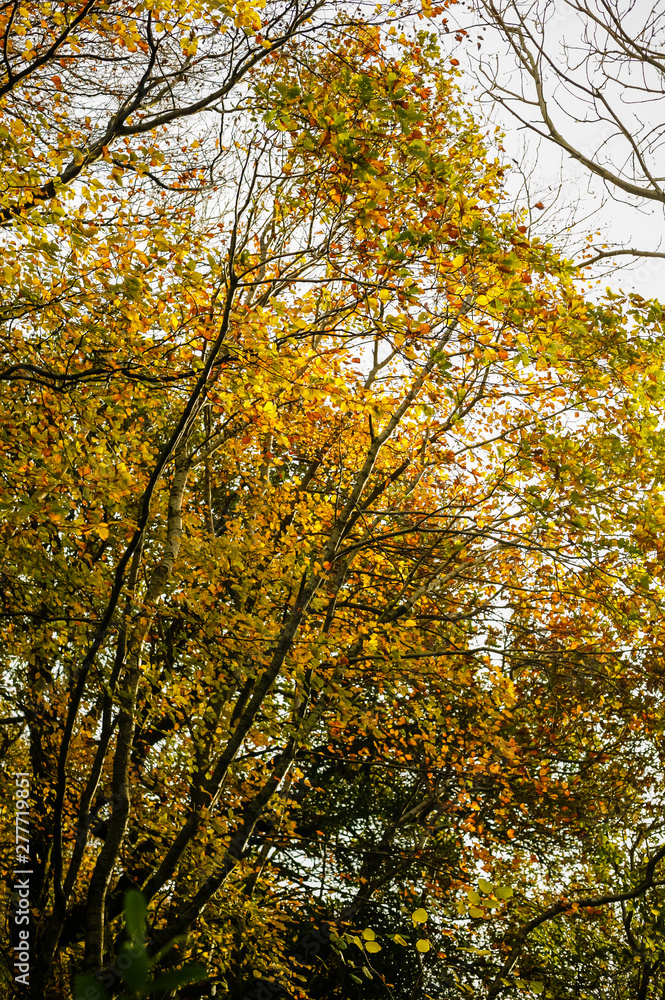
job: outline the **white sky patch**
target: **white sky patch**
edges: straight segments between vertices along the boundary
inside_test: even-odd
[[[482,25],[475,9],[480,0],[448,9],[449,32],[439,29],[444,59],[457,58],[463,73],[459,81],[477,116],[480,112],[504,132],[505,161],[513,167],[506,189],[517,205],[529,211],[534,233],[555,244],[564,255],[579,258],[587,234],[593,235],[593,246],[665,251],[665,205],[657,201],[627,195],[599,178],[549,139],[541,138],[494,100],[497,90],[483,93],[492,78],[497,86],[533,99],[534,87],[517,68],[515,56],[497,30]],[[584,42],[585,22],[569,0],[555,0],[548,5],[545,50],[558,68],[568,67],[569,84],[557,79],[553,68],[543,74],[549,110],[557,128],[579,151],[631,179],[631,143],[611,120],[612,112],[644,153],[644,161],[661,182],[665,173],[665,78],[639,61],[604,65],[588,57],[588,47]],[[637,292],[646,298],[665,296],[665,259],[619,257],[594,266],[595,287]],[[662,0],[654,5],[617,2],[623,28],[637,36],[665,18]],[[588,82],[602,81],[602,97],[608,101],[606,111],[582,97]],[[536,109],[514,99],[511,106],[527,121],[544,129]],[[516,4],[528,20],[546,7],[543,3]],[[455,23],[469,31],[463,42],[455,37]],[[639,167],[634,170],[634,179],[640,182]],[[507,0],[499,8],[510,11]],[[599,41],[607,36],[598,28]]]

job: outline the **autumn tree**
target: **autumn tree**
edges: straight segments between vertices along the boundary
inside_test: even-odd
[[[3,246],[1,465],[4,557],[1,573],[3,792],[11,803],[18,771],[30,780],[30,986],[15,980],[14,813],[3,812],[7,941],[2,972],[7,994],[93,1000],[148,990],[152,975],[165,977],[156,994],[181,996],[300,997],[517,995],[536,993],[655,996],[663,981],[660,935],[662,832],[661,493],[662,313],[658,304],[616,296],[588,302],[577,288],[574,269],[502,205],[503,169],[467,105],[425,19],[447,16],[443,9],[351,11],[329,5],[25,6],[5,9]],[[192,960],[207,966],[207,981],[182,984]]]
[[[465,64],[473,64],[492,104],[500,104],[518,126],[545,140],[545,148],[559,147],[565,159],[571,159],[599,181],[611,197],[645,209],[665,203],[664,179],[659,168],[662,143],[663,53],[662,31],[665,9],[661,3],[643,5],[632,0],[545,0],[527,4],[517,0],[478,0],[473,6],[481,21],[474,21],[474,31],[457,35],[461,42],[485,36],[477,51],[465,45]],[[665,256],[659,244],[610,246],[598,239],[585,255],[587,264],[610,259]]]

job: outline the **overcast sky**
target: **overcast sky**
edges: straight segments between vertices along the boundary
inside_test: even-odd
[[[593,233],[595,242],[615,248],[633,247],[645,250],[665,250],[665,206],[655,201],[630,199],[614,188],[610,189],[555,144],[537,136],[500,107],[485,100],[484,109],[505,132],[504,146],[508,160],[516,161],[509,188],[517,195],[519,205],[531,205],[533,222],[542,236],[552,240],[563,252],[572,255],[582,247],[582,234]],[[614,89],[609,85],[604,92],[632,135],[651,136],[651,165],[658,174],[665,175],[665,95],[656,93],[662,86],[662,79],[645,80],[641,64],[617,69],[618,82]],[[461,80],[464,90],[477,99],[482,90],[473,80],[479,62],[504,85],[516,90],[520,87],[514,59],[505,43],[494,30],[477,31],[478,19],[469,15],[469,4],[463,3],[447,12],[470,30],[466,43],[457,45],[449,33],[443,42],[443,51],[457,56],[465,74]],[[601,146],[608,166],[626,163],[627,149],[624,138],[613,138],[606,122],[595,120],[594,112],[576,98],[574,90],[553,86],[554,73],[548,82],[550,109],[558,127],[583,153],[593,155]],[[555,0],[549,9],[555,12],[548,22],[548,52],[562,60],[563,45],[576,66],[571,77],[583,84],[593,69],[581,40],[584,25],[565,0]],[[665,300],[665,260],[619,258],[616,267],[608,264],[593,273],[602,274],[601,283]],[[625,0],[625,24],[637,33],[657,8],[663,7],[661,14],[665,19],[664,1]],[[533,208],[537,201],[546,205],[544,212]],[[652,94],[642,89],[645,83],[652,85]],[[482,33],[482,47],[478,53],[477,40]]]

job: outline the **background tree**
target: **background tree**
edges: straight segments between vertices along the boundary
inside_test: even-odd
[[[665,192],[659,166],[663,134],[663,63],[662,30],[665,10],[659,3],[649,7],[627,0],[547,0],[528,4],[517,0],[482,0],[474,6],[488,35],[475,64],[491,101],[499,103],[518,123],[559,148],[591,174],[600,179],[612,197],[637,205],[663,204]],[[659,246],[609,247],[599,241],[585,256],[588,264],[612,257],[664,257]],[[501,52],[491,52],[498,41]]]

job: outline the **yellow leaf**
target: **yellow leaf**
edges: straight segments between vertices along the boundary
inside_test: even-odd
[[[418,923],[425,923],[428,917],[426,910],[423,908],[418,908],[413,912],[412,917],[412,921],[417,924]]]
[[[421,939],[416,942],[416,949],[421,953],[425,953],[429,951],[431,946],[429,940],[425,939]]]

